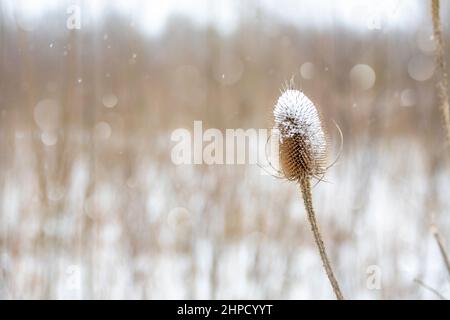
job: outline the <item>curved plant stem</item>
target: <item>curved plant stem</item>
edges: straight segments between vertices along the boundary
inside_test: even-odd
[[[312,196],[310,178],[305,178],[300,180],[300,185],[305,207],[307,212],[309,222],[310,222],[315,241],[319,251],[323,264],[325,270],[334,292],[338,300],[343,300],[344,298],[342,294],[328,258],[325,248],[318,226],[316,219],[312,202]]]
[[[444,245],[444,241],[441,236],[437,227],[434,223],[431,227],[432,232],[435,238],[439,248],[441,255],[443,259],[449,275],[450,277],[450,260]]]
[[[415,282],[427,290],[431,292],[436,295],[439,299],[443,300],[447,300],[442,294],[435,289],[425,283],[419,279],[417,278],[415,278],[414,281]]]
[[[446,132],[447,136],[447,143],[450,151],[450,120],[449,99],[447,91],[448,89],[448,76],[445,69],[446,65],[445,64],[444,51],[445,53],[444,45],[444,41],[442,31],[442,25],[440,17],[440,0],[431,0],[431,9],[435,44],[436,42],[436,61],[440,75],[440,77],[437,83],[437,87],[439,99],[439,103]]]

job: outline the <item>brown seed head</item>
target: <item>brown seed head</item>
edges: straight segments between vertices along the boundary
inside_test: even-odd
[[[306,178],[323,176],[326,170],[327,146],[326,136],[322,125],[319,113],[315,106],[310,99],[299,90],[288,89],[280,96],[274,109],[275,128],[278,132],[280,136],[280,141],[279,152],[281,168],[285,177],[290,180],[300,180]]]

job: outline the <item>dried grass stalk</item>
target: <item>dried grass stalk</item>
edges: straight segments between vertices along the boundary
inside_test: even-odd
[[[440,0],[431,0],[431,9],[435,44],[436,42],[436,61],[439,72],[439,78],[437,82],[437,88],[439,99],[439,108],[440,108],[444,124],[446,131],[447,138],[447,142],[450,152],[450,112],[449,108],[448,87],[448,76],[446,72],[446,67],[444,55],[445,51],[444,47],[444,43],[442,31],[442,25],[440,17]]]
[[[436,225],[432,223],[431,229],[433,236],[434,236],[439,248],[442,257],[447,270],[449,277],[450,275],[450,261],[449,257],[445,248],[444,241]]]
[[[427,290],[431,292],[435,295],[440,299],[443,300],[447,300],[441,293],[432,287],[425,283],[421,280],[417,278],[415,278],[414,281],[415,282],[422,287]]]

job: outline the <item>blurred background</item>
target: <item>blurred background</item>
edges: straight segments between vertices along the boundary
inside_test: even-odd
[[[330,163],[337,155],[342,141],[333,121],[343,130],[342,156],[312,192],[318,218],[331,260],[345,297],[356,299],[439,299],[425,284],[449,299],[449,276],[429,225],[435,221],[445,241],[450,241],[450,164],[436,96],[435,46],[428,1],[285,0],[157,1],[24,1],[0,0],[0,299],[121,299],[239,298],[244,299],[334,299],[314,243],[297,185],[263,174],[257,165],[175,165],[171,160],[172,132],[179,128],[193,129],[193,120],[203,121],[203,128],[271,128],[271,110],[284,83],[294,75],[296,84],[320,107],[330,138]],[[445,40],[450,43],[449,4],[443,0],[441,11]],[[445,53],[448,62],[450,54],[448,44]]]

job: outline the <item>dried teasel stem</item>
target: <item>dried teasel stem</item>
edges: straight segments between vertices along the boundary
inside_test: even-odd
[[[278,100],[274,110],[275,129],[278,130],[280,137],[279,157],[282,170],[281,175],[289,180],[298,182],[302,193],[305,206],[315,241],[327,275],[337,299],[342,300],[343,296],[333,271],[325,249],[324,243],[321,236],[313,207],[311,187],[311,177],[322,177],[326,170],[327,144],[325,133],[322,124],[319,113],[312,101],[300,91],[292,89],[292,85],[286,90],[285,90]]]
[[[305,207],[307,211],[308,219],[309,220],[316,244],[318,248],[323,264],[325,270],[334,292],[338,300],[342,300],[344,299],[328,258],[324,244],[320,233],[313,206],[312,201],[311,183],[309,178],[304,178],[299,181]]]
[[[444,43],[442,31],[442,25],[440,17],[440,0],[431,0],[431,10],[434,35],[433,37],[436,43],[436,62],[440,74],[440,78],[437,82],[437,87],[439,99],[439,104],[444,124],[446,131],[447,138],[447,142],[450,152],[450,116],[448,91],[448,76],[445,68],[444,47]]]

